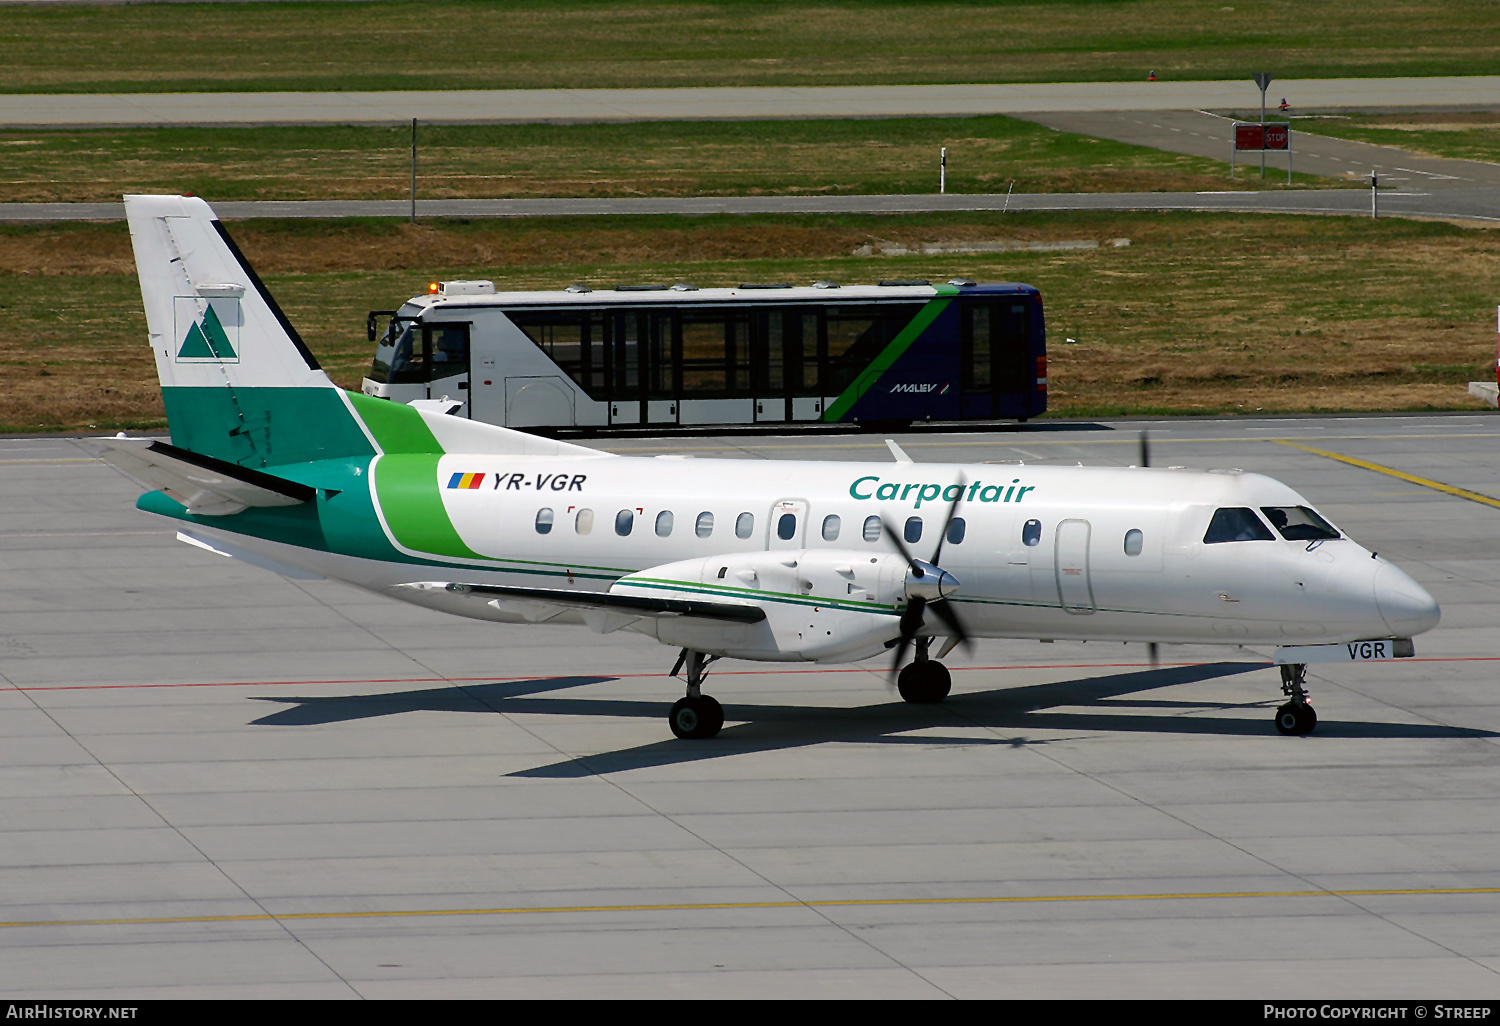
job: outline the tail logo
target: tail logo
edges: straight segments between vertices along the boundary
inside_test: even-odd
[[[229,334],[231,330],[238,336],[239,318],[239,301],[235,299],[219,299],[207,301],[194,297],[177,297],[177,321],[181,343],[175,360],[181,363],[200,363],[204,362],[239,363],[239,356]],[[226,319],[230,330],[226,330]]]

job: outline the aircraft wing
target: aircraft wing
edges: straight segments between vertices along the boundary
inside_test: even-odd
[[[194,514],[216,516],[235,514],[249,507],[295,505],[316,498],[315,488],[176,447],[160,441],[148,439],[109,438],[96,440],[107,446],[101,458],[144,487],[164,492]]]
[[[471,584],[447,583],[439,586],[448,591],[503,601],[507,600],[551,606],[624,615],[630,617],[693,617],[743,623],[757,623],[766,619],[765,611],[756,605],[622,595],[608,593]]]

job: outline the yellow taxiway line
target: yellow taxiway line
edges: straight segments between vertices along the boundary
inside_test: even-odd
[[[854,907],[1024,904],[1079,902],[1159,901],[1291,898],[1332,898],[1500,894],[1500,887],[1468,888],[1412,888],[1164,893],[1077,895],[990,896],[946,898],[839,899],[796,901],[598,905],[368,911],[350,911],[163,917],[0,922],[0,928],[255,922],[421,917],[545,915],[591,913],[845,908]]]
[[[1486,495],[1412,475],[1377,464],[1332,452],[1315,448],[1285,439],[1275,439],[1278,443],[1337,461],[1390,476],[1402,480],[1461,498],[1494,507],[1500,508],[1500,499]]]

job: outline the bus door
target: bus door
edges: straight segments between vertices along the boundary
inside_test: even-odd
[[[458,415],[470,417],[469,389],[470,385],[469,360],[470,324],[466,322],[424,322],[421,329],[423,356],[428,369],[427,384],[427,399],[447,397],[456,401],[461,399],[464,404]]]
[[[676,424],[678,420],[678,362],[673,356],[675,331],[673,313],[628,308],[606,316],[606,350],[609,354],[609,424]]]
[[[984,419],[1030,415],[1030,396],[1034,383],[1031,338],[1032,301],[1030,296],[1019,295],[980,301],[966,301],[962,309],[960,326],[962,398],[962,416],[966,419]]]
[[[796,310],[770,310],[755,313],[752,333],[751,354],[751,390],[753,394],[753,419],[755,423],[787,422],[792,419],[789,362],[793,346],[788,345],[788,335],[800,325]]]

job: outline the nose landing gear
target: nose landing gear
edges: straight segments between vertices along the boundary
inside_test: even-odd
[[[943,701],[951,691],[951,675],[942,663],[929,658],[928,653],[932,638],[920,637],[916,639],[916,660],[899,671],[897,682],[898,692],[906,702],[921,704],[931,704]]]
[[[1283,692],[1290,700],[1277,709],[1275,720],[1276,728],[1282,735],[1299,736],[1310,734],[1318,722],[1316,713],[1308,701],[1309,696],[1304,686],[1306,682],[1306,664],[1284,664],[1280,666]]]
[[[701,684],[707,673],[707,667],[719,657],[683,648],[670,675],[677,676],[687,664],[687,695],[673,705],[669,713],[669,726],[676,737],[683,739],[708,739],[717,735],[724,723],[724,713],[721,704],[710,696],[701,694]]]

